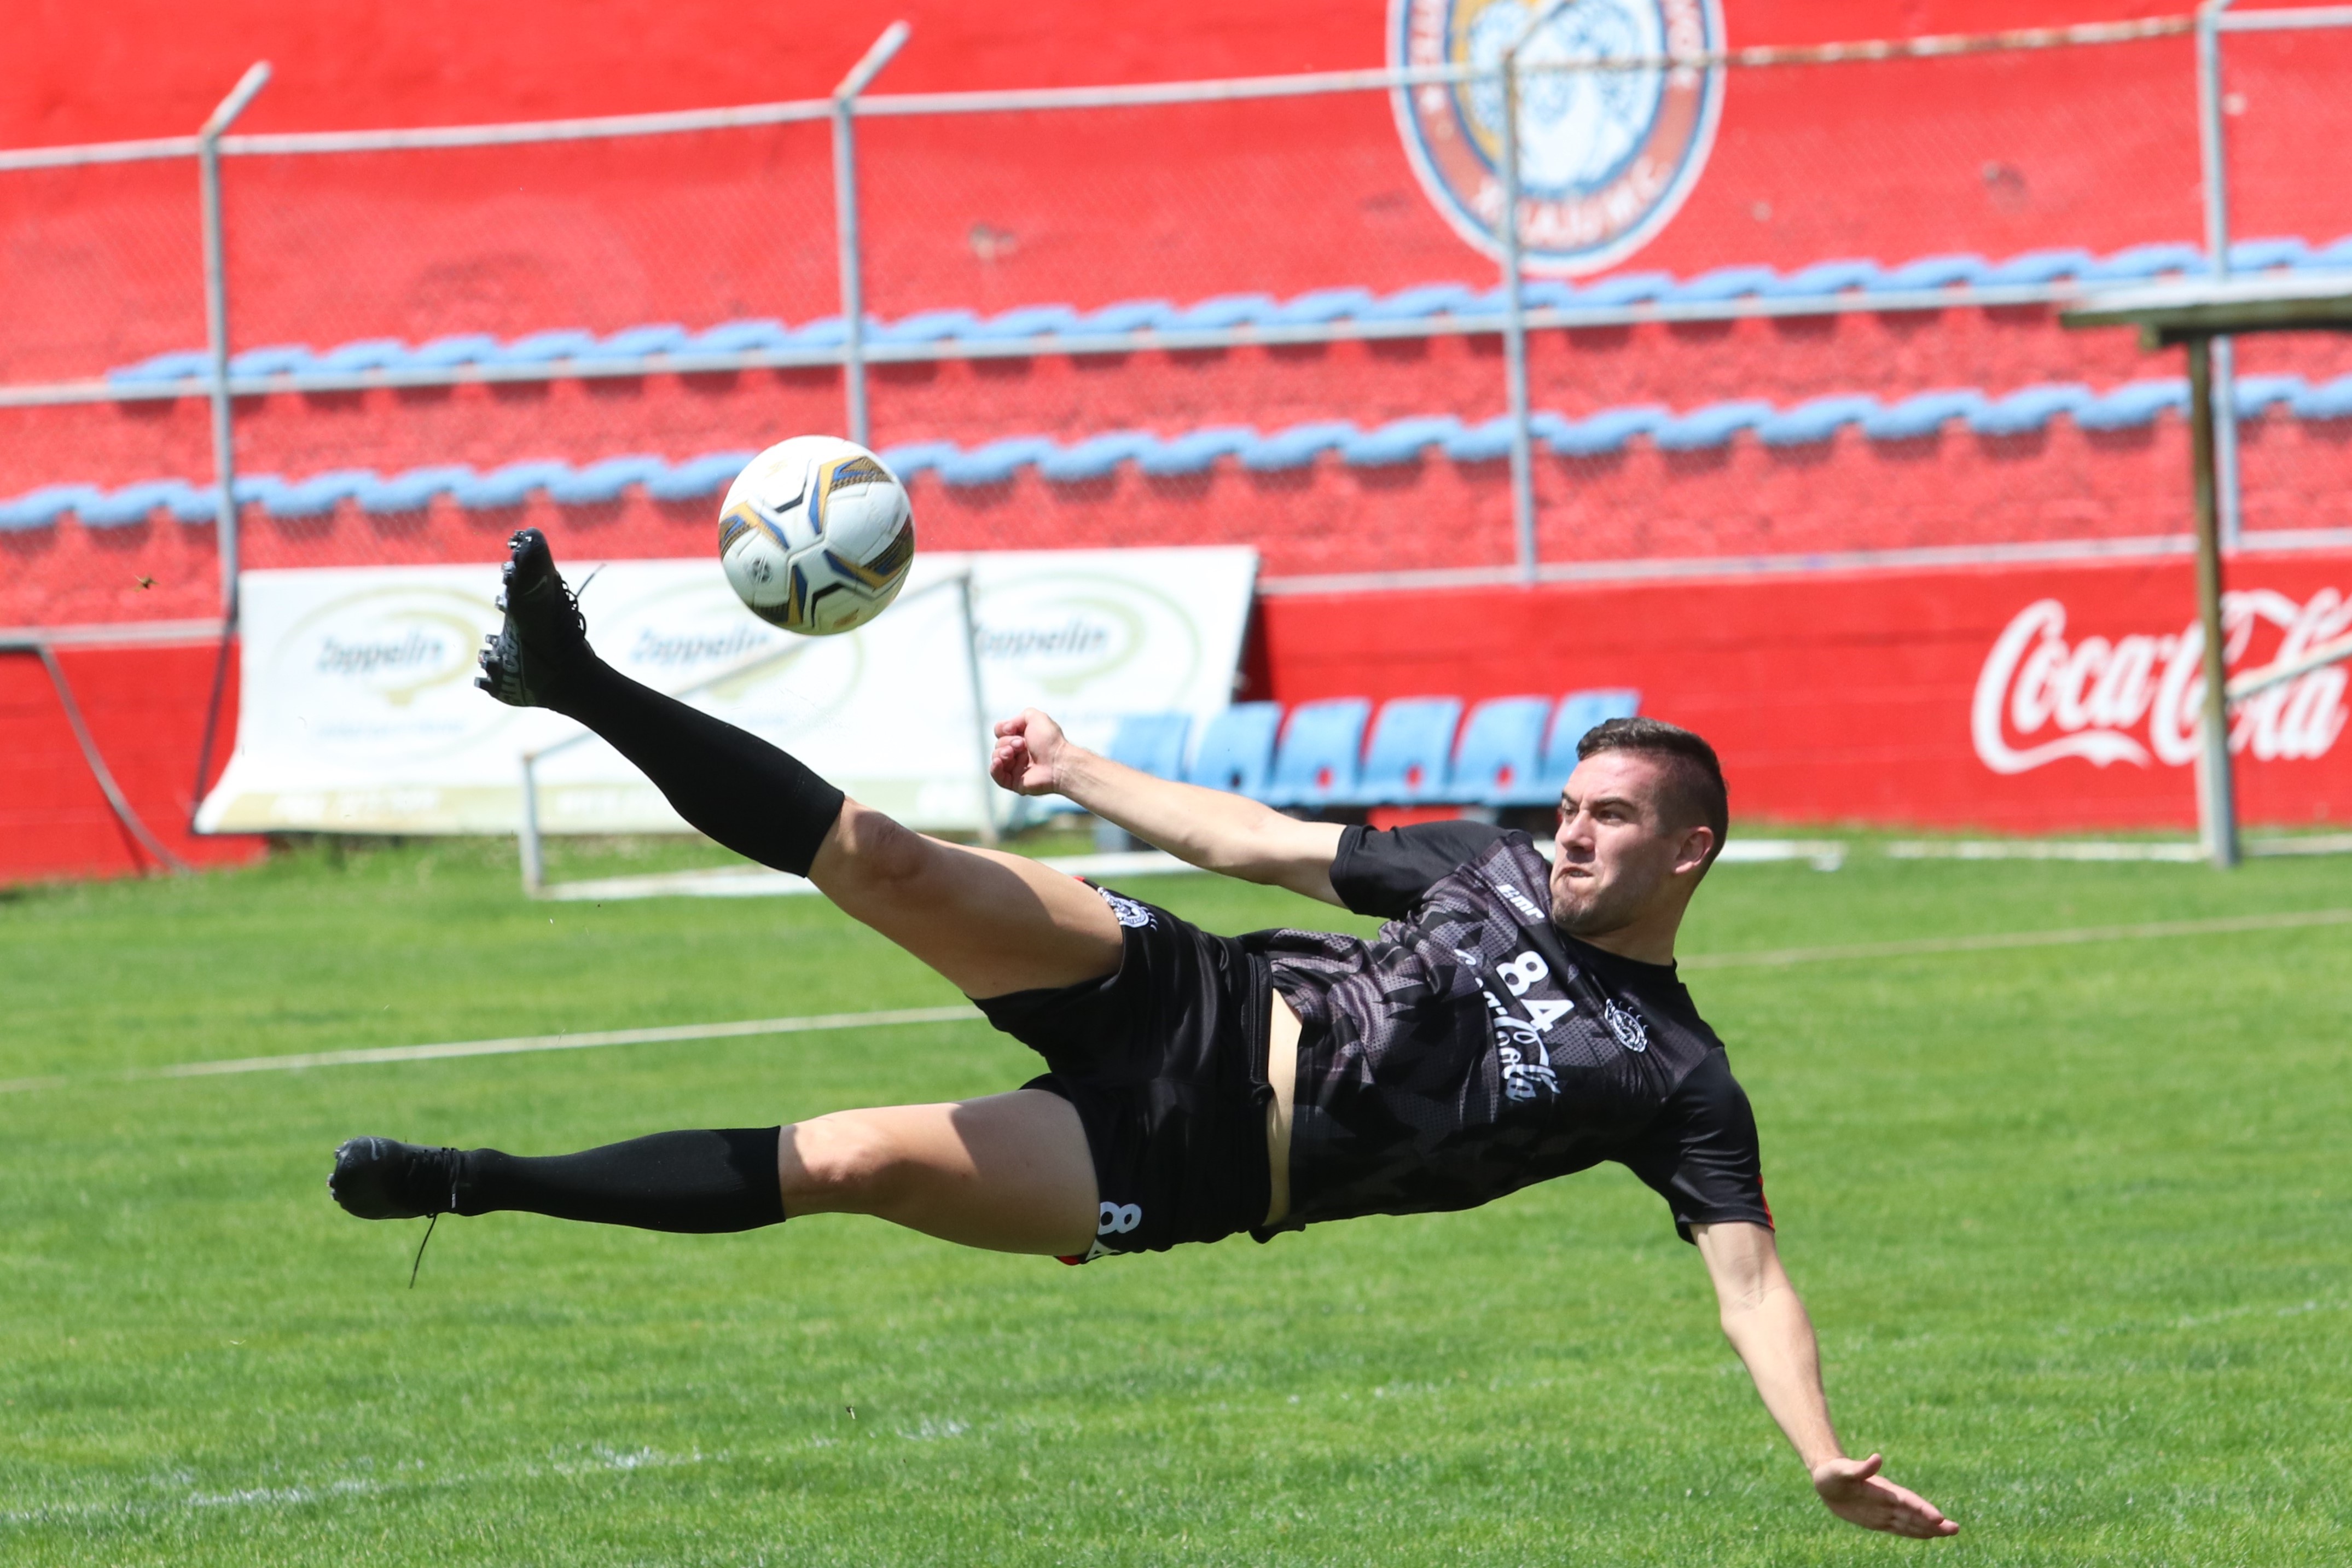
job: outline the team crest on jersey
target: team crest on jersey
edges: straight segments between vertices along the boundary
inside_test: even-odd
[[[1644,1020],[1635,1012],[1620,1005],[1613,997],[1604,1002],[1603,1018],[1612,1034],[1626,1050],[1637,1053],[1646,1052],[1648,1044],[1647,1027]]]
[[[1718,0],[1575,0],[1546,17],[1548,0],[1391,0],[1389,48],[1391,65],[1496,72],[1506,50],[1543,16],[1522,47],[1517,135],[1520,163],[1522,256],[1528,271],[1578,276],[1611,268],[1640,249],[1673,217],[1705,167],[1721,110],[1722,68],[1662,63],[1718,51],[1725,33]],[[1403,141],[1425,192],[1458,235],[1487,254],[1501,257],[1503,88],[1497,75],[1397,88],[1393,102]],[[1543,69],[1594,60],[1638,63],[1604,70]]]
[[[1112,911],[1120,925],[1126,928],[1146,928],[1153,925],[1153,913],[1148,906],[1106,889],[1097,889],[1098,893]]]

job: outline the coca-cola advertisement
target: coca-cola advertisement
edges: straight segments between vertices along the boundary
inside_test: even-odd
[[[2068,605],[2051,596],[2021,608],[1997,640],[1980,669],[1971,707],[1970,733],[1978,759],[1996,773],[2014,775],[2074,757],[2096,764],[2187,766],[2196,757],[2205,684],[2202,675],[2203,630],[2195,620],[2176,633],[2067,636]],[[2231,713],[2231,751],[2259,762],[2320,759],[2331,750],[2345,725],[2346,671],[2333,665],[2270,688],[2242,701]],[[2268,588],[2229,593],[2223,598],[2224,660],[2232,672],[2295,658],[2352,627],[2352,604],[2330,585],[2303,600]]]
[[[1735,812],[1756,820],[2033,831],[2190,828],[2196,820],[2195,760],[2203,698],[2202,647],[2191,562],[2186,552],[2081,564],[1488,589],[1400,596],[1391,612],[1366,617],[1360,599],[1275,596],[1265,603],[1265,679],[1276,698],[1457,694],[1468,699],[1605,687],[1638,689],[1643,711],[1692,726],[1717,743],[1733,788]],[[2352,746],[2345,742],[2352,670],[2331,665],[2273,687],[2234,707],[2230,735],[2242,816],[2251,825],[2307,825],[2352,819]],[[2294,657],[2352,629],[2352,557],[2300,552],[2240,553],[2226,563],[2225,662],[2234,675]]]

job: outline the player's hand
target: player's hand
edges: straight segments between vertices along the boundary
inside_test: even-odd
[[[1059,765],[1068,744],[1058,724],[1044,712],[1032,709],[993,725],[995,739],[990,764],[990,775],[998,785],[1019,795],[1034,796],[1056,792],[1060,784]]]
[[[1817,1493],[1836,1516],[1862,1527],[1915,1538],[1933,1538],[1956,1534],[1960,1527],[1922,1497],[1879,1476],[1883,1457],[1874,1453],[1862,1460],[1841,1458],[1826,1461],[1811,1471]]]

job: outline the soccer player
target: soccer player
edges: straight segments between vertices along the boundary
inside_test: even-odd
[[[992,776],[1022,795],[1056,793],[1193,865],[1388,919],[1376,940],[1286,929],[1227,938],[1019,857],[929,839],[850,799],[769,743],[626,679],[598,658],[541,534],[513,538],[499,633],[483,651],[481,686],[499,700],[562,711],[603,736],[646,773],[690,824],[746,857],[811,879],[834,902],[938,970],[1050,1069],[1019,1089],[961,1102],[844,1111],[782,1127],[667,1132],[544,1159],[356,1138],[339,1149],[330,1190],[349,1212],[373,1220],[513,1210],[682,1233],[735,1232],[821,1213],[866,1213],[959,1244],[1080,1261],[1365,1215],[1462,1209],[1612,1159],[1658,1192],[1709,1269],[1726,1333],[1832,1511],[1866,1528],[1926,1538],[1958,1530],[1929,1502],[1843,1453],[1823,1397],[1814,1332],[1778,1257],[1749,1104],[1673,967],[1677,927],[1727,835],[1727,794],[1713,751],[1694,733],[1650,719],[1611,720],[1584,737],[1560,804],[1553,866],[1524,834],[1463,821],[1380,830],[1294,820],[1243,797],[1154,778],[1082,750],[1035,710],[997,725]]]

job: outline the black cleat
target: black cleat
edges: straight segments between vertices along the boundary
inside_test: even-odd
[[[546,538],[538,529],[525,529],[512,535],[499,606],[504,613],[503,626],[485,645],[478,659],[482,671],[476,687],[509,705],[546,707],[578,669],[596,657],[585,638],[584,620],[572,594],[555,567]]]
[[[327,1184],[336,1202],[354,1216],[373,1220],[415,1218],[456,1212],[460,1152],[453,1148],[420,1146],[380,1137],[360,1137],[341,1144]]]

